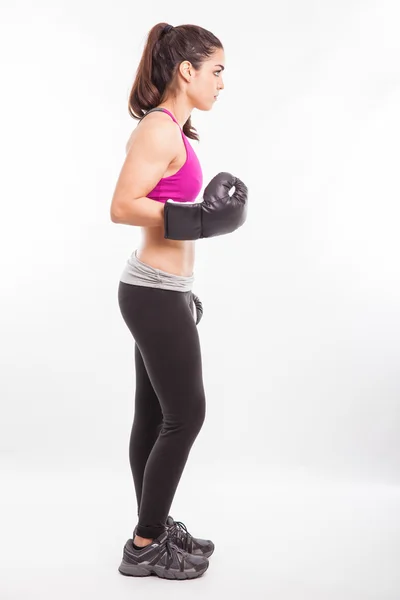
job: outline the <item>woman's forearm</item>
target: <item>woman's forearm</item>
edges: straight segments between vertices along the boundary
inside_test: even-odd
[[[117,213],[111,214],[111,220],[116,223],[138,226],[145,226],[149,227],[154,226],[161,226],[164,222],[164,204],[146,197],[142,197],[131,200],[125,207]]]

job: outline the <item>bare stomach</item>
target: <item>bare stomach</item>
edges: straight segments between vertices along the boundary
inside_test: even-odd
[[[142,227],[142,242],[137,251],[137,258],[141,261],[155,268],[180,276],[192,276],[194,271],[195,253],[195,241],[187,240],[184,241],[164,239],[164,226],[159,227]]]

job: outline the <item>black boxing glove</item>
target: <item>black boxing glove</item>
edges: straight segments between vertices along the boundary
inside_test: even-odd
[[[227,234],[236,230],[245,222],[247,215],[247,204],[248,190],[246,185],[238,178],[227,172],[221,172],[212,179],[204,190],[202,203],[191,203],[176,202],[170,199],[164,204],[164,238],[178,240],[193,240]],[[235,192],[230,196],[229,192],[234,185]]]
[[[196,308],[196,316],[197,314],[196,321],[196,325],[198,325],[203,315],[203,306],[199,298],[192,292],[192,297],[194,304]]]

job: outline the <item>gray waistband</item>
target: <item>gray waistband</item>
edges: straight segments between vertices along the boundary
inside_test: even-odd
[[[185,292],[192,290],[193,283],[195,278],[194,273],[190,276],[181,276],[163,271],[155,268],[141,261],[137,258],[137,250],[135,250],[127,261],[124,269],[121,275],[120,280],[125,283],[144,286]]]

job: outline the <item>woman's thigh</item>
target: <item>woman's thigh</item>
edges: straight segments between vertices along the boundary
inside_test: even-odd
[[[190,302],[191,293],[136,286],[123,285],[119,293],[120,307],[123,317],[131,332],[139,349],[151,383],[159,400],[165,421],[180,419],[195,412],[198,415],[205,412],[205,404],[200,341]]]

